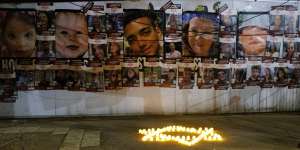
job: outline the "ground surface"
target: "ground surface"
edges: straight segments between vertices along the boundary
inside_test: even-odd
[[[300,150],[300,113],[274,113],[270,114],[258,114],[236,115],[212,115],[208,116],[200,115],[174,116],[156,116],[134,117],[98,117],[76,118],[37,119],[0,120],[0,150],[161,150],[174,150],[181,149],[204,150]],[[226,140],[218,143],[206,142],[199,143],[191,147],[187,147],[176,143],[145,143],[141,142],[141,136],[137,134],[139,128],[159,128],[170,125],[182,125],[192,127],[213,127],[220,132]]]

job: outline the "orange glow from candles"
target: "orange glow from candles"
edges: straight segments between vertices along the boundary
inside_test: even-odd
[[[170,141],[178,142],[179,143],[187,146],[191,146],[201,141],[205,141],[214,142],[223,141],[223,140],[222,136],[215,132],[214,128],[208,128],[206,127],[202,129],[201,127],[197,129],[195,128],[191,128],[180,126],[169,126],[161,128],[153,129],[155,128],[149,129],[139,129],[139,134],[145,135],[142,137],[142,141],[146,142],[147,141],[165,142]],[[182,133],[191,134],[186,136],[173,135],[169,135],[166,133]]]

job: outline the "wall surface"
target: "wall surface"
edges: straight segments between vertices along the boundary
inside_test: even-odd
[[[300,89],[277,88],[265,89],[258,87],[247,87],[241,90],[236,90],[230,89],[226,90],[200,89],[182,90],[169,88],[147,87],[141,87],[139,88],[125,88],[115,91],[107,91],[100,93],[80,92],[76,92],[60,90],[38,91],[22,91],[18,92],[18,98],[16,103],[0,103],[0,116],[5,117],[28,117],[61,116],[70,116],[74,115],[78,116],[93,115],[131,115],[154,114],[180,114],[203,113],[207,114],[224,113],[270,112],[287,111],[300,111]],[[285,1],[269,2],[260,2],[232,0],[228,1],[221,1],[227,3],[229,7],[241,11],[262,11],[269,10],[274,5],[278,5]],[[183,11],[190,10],[194,10],[194,7],[199,4],[207,5],[210,11],[212,11],[212,5],[217,1],[211,0],[193,0],[185,1],[177,1],[183,4]],[[124,8],[144,8],[150,1],[126,1],[122,2]],[[27,3],[15,5],[9,4],[1,4],[0,7],[5,8],[34,8],[34,4]],[[78,7],[68,3],[56,3],[56,8],[67,8],[78,9]],[[158,10],[167,0],[157,0],[151,1]],[[298,6],[298,1],[289,3]],[[81,4],[79,1],[75,4]]]

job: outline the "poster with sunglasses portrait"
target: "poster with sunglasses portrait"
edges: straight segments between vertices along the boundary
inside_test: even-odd
[[[129,57],[134,56],[154,57],[155,56],[163,56],[163,37],[164,21],[164,15],[163,11],[150,10],[140,9],[126,9],[124,15],[124,39],[125,55]],[[173,39],[179,39],[177,36]]]
[[[218,45],[219,23],[219,18],[217,14],[213,13],[202,12],[190,11],[185,11],[182,16],[183,20],[182,19],[183,25],[183,38],[182,36],[183,44],[183,56],[202,57],[212,57],[217,58],[218,52]]]
[[[72,58],[70,59],[79,58],[88,58],[88,27],[85,14],[82,12],[78,10],[60,10],[56,9],[55,15],[56,31],[55,38],[56,42],[56,58]]]
[[[16,79],[17,89],[20,90],[25,91],[30,90],[34,90],[34,78],[35,66],[34,59],[19,59],[17,60],[16,71]]]
[[[272,61],[268,61],[270,62],[263,62],[261,66],[261,75],[262,73],[261,80],[261,87],[264,88],[271,88],[273,87],[274,79],[274,63],[273,65]]]
[[[175,40],[165,39],[164,48],[164,53],[165,59],[180,59],[182,56],[182,43],[181,39],[177,40]]]
[[[69,76],[68,77],[67,84],[68,90],[73,91],[85,91],[85,78],[86,80],[85,74],[86,76],[84,68],[86,68],[86,64],[84,59],[73,59],[75,60],[70,60],[69,65],[68,72]]]
[[[107,58],[107,43],[108,39],[107,38],[107,34],[105,33],[98,33],[89,38],[89,58],[92,60],[105,60],[103,59]]]
[[[108,43],[108,49],[107,47],[108,53],[108,58],[113,59],[118,59],[123,58],[123,38],[122,33],[111,33],[109,34]]]
[[[176,60],[163,60],[161,63],[161,83],[160,87],[172,88],[176,88],[177,78],[177,67]]]
[[[276,35],[282,35],[284,33],[285,29],[285,18],[286,12],[284,6],[271,6],[270,17],[270,30]]]
[[[14,59],[7,59],[1,58],[0,61],[0,102],[9,103],[13,103],[16,101],[18,93],[17,94],[16,78],[16,74],[15,69],[16,63]]]
[[[298,63],[293,64],[295,63],[291,64],[288,64],[288,88],[292,89],[293,88],[300,88],[300,64]]]
[[[220,25],[221,32],[225,32],[231,34],[235,34],[237,27],[237,11],[232,9],[228,9],[224,11],[223,11],[220,16],[220,19],[221,23],[220,21],[221,27]]]
[[[231,58],[235,58],[235,51],[236,41],[236,37],[235,35],[231,35],[226,33],[225,34],[221,34],[220,39],[219,37],[220,49],[219,59],[223,59],[227,60]]]
[[[35,75],[34,80],[35,78],[34,86],[35,84],[35,89],[42,90],[49,90],[54,89],[55,85],[55,70],[53,70],[53,65],[51,61],[47,59],[37,59],[35,62]]]
[[[0,33],[2,38],[0,42],[0,57],[11,57],[26,58],[35,57],[36,51],[36,41],[37,37],[36,26],[36,11],[32,9],[0,9],[0,22],[1,26]]]
[[[104,5],[94,5],[91,9],[87,11],[87,18],[88,26],[89,36],[93,36],[94,34],[101,33],[106,33],[106,15]]]
[[[84,84],[86,91],[93,92],[103,92],[104,90],[104,79],[103,68],[101,62],[102,61],[88,61],[87,65],[88,66],[84,67],[85,75],[85,79]]]
[[[106,10],[107,16],[106,20],[107,24],[107,32],[112,33],[124,32],[123,31],[123,10],[122,3],[106,3]]]
[[[237,54],[237,58],[240,58],[249,57],[247,58],[255,61],[261,59],[261,57],[263,57],[268,46],[268,40],[267,40],[270,34],[269,29],[269,16],[268,12],[239,12],[238,15],[238,33]]]
[[[274,73],[274,78],[275,86],[278,87],[284,87],[288,85],[288,64],[286,63],[277,63],[275,64]]]
[[[297,35],[294,34],[297,34],[297,26],[298,12],[297,7],[296,7],[292,5],[285,5],[285,11],[286,9],[285,14],[286,12],[285,17],[285,33],[283,33],[287,36],[292,37]]]
[[[159,58],[155,57],[147,57],[149,58],[145,58],[144,63],[144,85],[145,87],[154,86],[160,86],[161,80],[161,70]]]
[[[106,60],[104,67],[104,76],[105,86],[105,90],[117,90],[122,89],[122,70],[121,72],[122,67],[119,60],[115,60],[109,59],[111,60]]]
[[[247,70],[247,85],[250,86],[260,86],[261,84],[262,77],[261,68],[261,62],[259,61],[248,61]]]
[[[197,85],[199,89],[209,89],[213,88],[214,82],[215,61],[212,59],[202,59],[201,63],[198,64],[197,81]]]
[[[246,85],[247,68],[247,65],[245,59],[236,59],[232,65],[232,74],[231,85],[232,89],[244,89]]]
[[[227,90],[229,87],[231,78],[230,74],[231,76],[231,65],[228,63],[218,63],[218,61],[215,65],[214,70],[214,89],[217,90]]]
[[[140,86],[139,69],[139,64],[137,58],[125,58],[123,63],[122,66],[122,77],[123,87],[138,87]]]
[[[193,89],[195,82],[195,64],[192,58],[184,58],[183,60],[182,58],[178,64],[178,85],[179,89]]]
[[[283,58],[285,58],[287,60],[291,60],[293,58],[297,58],[297,54],[299,54],[298,49],[299,49],[298,46],[300,46],[300,41],[298,37],[284,37],[283,52]]]
[[[54,70],[55,74],[54,80],[55,82],[54,89],[63,90],[63,89],[67,90],[68,88],[67,84],[69,77],[71,77],[70,73],[68,69],[69,69],[69,61],[66,59],[56,59],[53,64],[52,69]]]
[[[165,34],[168,35],[169,38],[174,37],[174,38],[176,37],[181,38],[182,28],[182,5],[180,4],[174,4],[169,7],[169,8],[165,10],[166,21],[165,26]]]

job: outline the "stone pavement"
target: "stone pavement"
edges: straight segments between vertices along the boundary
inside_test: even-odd
[[[24,119],[10,120],[4,119],[0,120],[0,150],[161,150],[159,149],[168,150],[186,149],[199,150],[285,150],[300,150],[300,113],[269,113],[265,114],[228,115],[191,115],[169,116],[143,116],[121,117],[96,117],[74,118],[29,119]],[[141,135],[137,134],[139,128],[160,128],[169,125],[181,125],[191,127],[213,127],[226,139],[222,142],[202,142],[190,147],[185,146],[175,143],[155,143],[147,142],[145,143],[141,141]]]

